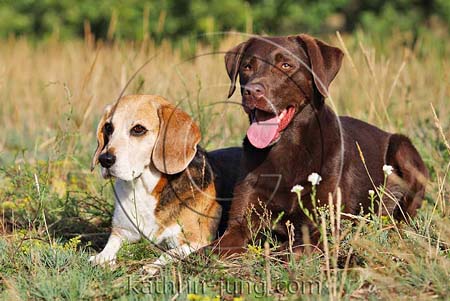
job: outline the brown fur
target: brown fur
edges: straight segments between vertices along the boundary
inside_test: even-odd
[[[253,38],[237,46],[228,52],[225,57],[226,68],[231,80],[229,96],[233,94],[239,76],[244,109],[248,112],[256,109],[277,114],[289,106],[295,107],[295,115],[276,143],[263,149],[256,149],[245,137],[241,178],[236,185],[229,215],[228,227],[223,236],[212,244],[221,255],[243,252],[250,238],[246,216],[249,206],[259,207],[258,202],[262,202],[275,218],[283,212],[283,217],[278,224],[283,226],[289,220],[295,227],[294,237],[296,247],[303,243],[301,228],[305,225],[309,228],[312,242],[317,244],[320,236],[298,205],[297,196],[289,190],[296,184],[303,185],[302,201],[310,212],[314,209],[310,197],[312,186],[307,180],[309,173],[318,172],[323,180],[317,187],[317,199],[327,203],[329,193],[335,193],[338,186],[342,189],[343,212],[359,215],[361,208],[366,212],[369,207],[368,190],[374,188],[363,164],[356,144],[360,145],[369,172],[376,188],[384,183],[383,164],[391,164],[395,173],[388,177],[387,188],[399,200],[393,203],[386,198],[384,214],[393,214],[398,218],[413,217],[423,198],[428,172],[419,154],[406,136],[388,133],[364,122],[350,117],[338,117],[325,103],[329,85],[336,75],[341,65],[343,52],[303,33],[297,36],[273,37],[263,39]],[[287,241],[287,232],[282,226],[275,231],[281,241]],[[263,96],[247,91],[252,84],[263,88]],[[259,215],[250,215],[252,225],[258,224]],[[285,71],[280,65],[288,61],[293,67]]]
[[[195,155],[196,147],[202,137],[198,127],[186,113],[170,104],[163,104],[158,111],[158,115],[160,119],[160,129],[158,139],[152,154],[154,165],[162,172],[166,174],[174,174],[184,170]]]
[[[214,181],[214,177],[204,151],[199,150],[195,157],[186,170],[179,174],[174,176],[164,175],[154,189],[152,193],[158,200],[155,212],[155,216],[159,224],[164,225],[166,227],[177,224],[183,225],[183,232],[179,239],[185,242],[193,242],[205,244],[213,239],[219,223],[221,212],[221,207],[216,201],[216,191]]]

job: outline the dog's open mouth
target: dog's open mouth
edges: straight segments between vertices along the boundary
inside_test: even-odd
[[[282,111],[278,114],[268,112],[258,109],[254,109],[250,114],[251,120],[251,124],[247,132],[247,136],[251,144],[257,148],[264,148],[270,145],[277,140],[280,136],[280,134],[289,124],[291,122],[295,112],[295,108],[291,106]]]

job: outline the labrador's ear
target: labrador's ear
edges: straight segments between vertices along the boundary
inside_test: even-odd
[[[239,68],[246,49],[250,43],[252,39],[249,39],[248,41],[241,43],[225,53],[225,64],[228,75],[231,81],[230,88],[229,87],[228,99],[232,96],[236,88],[236,82],[239,71]]]
[[[103,116],[101,118],[98,125],[96,134],[97,140],[97,148],[93,156],[91,163],[91,171],[93,171],[95,167],[98,163],[98,158],[100,154],[104,148],[108,143],[108,137],[104,132],[104,127],[107,120],[110,116],[111,115],[112,105],[107,105],[104,110]]]
[[[321,95],[325,98],[329,96],[328,89],[330,84],[337,74],[341,66],[344,54],[340,49],[329,45],[321,41],[306,34],[300,34],[298,36],[300,44],[303,44],[310,60],[312,72],[313,72],[314,83]]]
[[[153,150],[152,159],[154,166],[161,172],[167,174],[175,174],[181,172],[187,167],[194,157],[197,150],[197,146],[201,139],[201,135],[200,130],[189,115],[180,109],[170,104],[162,104],[158,110],[158,114],[160,121],[160,127],[157,139]]]

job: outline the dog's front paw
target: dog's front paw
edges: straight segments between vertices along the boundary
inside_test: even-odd
[[[152,264],[147,264],[142,267],[142,273],[147,275],[148,276],[156,276],[160,271],[161,267],[160,265]]]
[[[116,265],[116,256],[107,255],[105,254],[99,253],[99,254],[92,256],[89,259],[89,263],[90,261],[92,265],[97,266],[95,265],[105,266],[107,265],[112,266]]]

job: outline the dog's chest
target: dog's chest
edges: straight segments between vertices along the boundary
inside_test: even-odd
[[[123,228],[133,232],[139,232],[139,234],[157,243],[159,243],[173,234],[175,235],[175,228],[170,231],[165,231],[164,226],[159,223],[155,214],[155,210],[159,200],[152,194],[162,175],[158,172],[149,170],[144,172],[140,178],[133,182],[117,181],[115,186],[116,194],[116,198],[115,209],[113,219],[113,226]]]

